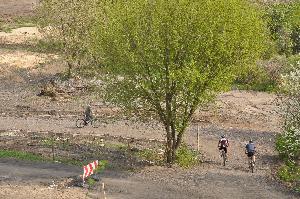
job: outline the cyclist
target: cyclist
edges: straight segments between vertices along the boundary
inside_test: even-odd
[[[220,151],[224,149],[225,153],[226,155],[227,153],[227,147],[229,147],[229,143],[228,139],[225,138],[225,135],[222,135],[221,138],[218,143],[218,147]]]
[[[253,156],[253,162],[255,165],[255,144],[254,144],[252,139],[250,139],[248,145],[247,143],[245,148],[246,148],[245,154],[246,153],[248,157],[248,159],[251,159]]]
[[[86,124],[93,119],[92,113],[91,106],[89,103],[85,110],[84,117],[85,124]]]

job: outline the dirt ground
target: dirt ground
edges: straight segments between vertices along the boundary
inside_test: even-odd
[[[5,20],[9,20],[12,18],[20,16],[25,16],[32,15],[35,7],[38,4],[39,0],[0,0],[0,17]]]
[[[291,192],[274,177],[274,171],[279,163],[276,151],[274,149],[274,142],[276,134],[280,133],[281,121],[275,95],[266,93],[252,92],[234,90],[219,95],[216,104],[198,111],[185,136],[185,142],[196,149],[197,145],[197,127],[200,134],[200,147],[203,158],[203,163],[191,169],[183,169],[178,167],[168,168],[161,166],[149,166],[145,165],[133,171],[123,169],[119,170],[116,164],[120,165],[126,162],[127,157],[120,154],[109,153],[113,167],[101,174],[101,181],[105,183],[106,198],[113,199],[172,198],[176,199],[191,198],[263,198],[288,199],[299,198],[299,194]],[[0,145],[2,149],[12,146],[28,150],[33,146],[26,141],[24,146],[18,140],[34,133],[41,134],[49,132],[75,136],[103,136],[127,138],[134,138],[138,140],[150,141],[157,140],[161,142],[165,139],[162,126],[155,124],[146,124],[121,118],[117,109],[106,104],[94,96],[88,95],[82,89],[86,83],[82,80],[77,78],[64,82],[56,81],[58,93],[56,97],[37,96],[44,84],[50,80],[57,78],[57,73],[62,72],[63,68],[58,56],[32,52],[23,47],[26,43],[39,35],[35,28],[21,28],[9,33],[0,33],[1,42],[0,51]],[[59,184],[70,177],[81,175],[81,167],[72,166],[56,163],[42,163],[5,159],[0,159],[0,198],[46,198],[101,198],[97,191],[71,186],[59,186]],[[38,1],[32,0],[0,0],[0,16],[11,17],[17,15],[27,15],[32,13],[32,6]],[[80,129],[75,127],[75,120],[81,117],[87,102],[92,102],[93,111],[101,120],[107,122],[98,128],[87,127]],[[256,170],[253,174],[248,171],[243,147],[250,138],[254,139],[257,145],[258,151]],[[217,145],[218,139],[222,133],[226,135],[230,140],[229,160],[226,166],[222,167]],[[135,142],[136,146],[141,148],[146,144]],[[100,160],[105,156],[98,155]]]

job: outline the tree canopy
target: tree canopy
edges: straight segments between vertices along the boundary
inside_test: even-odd
[[[191,120],[193,114],[198,107],[210,101],[217,92],[227,89],[237,73],[256,61],[264,51],[267,39],[266,26],[261,18],[260,10],[245,0],[119,0],[113,2],[103,1],[98,10],[98,23],[92,30],[93,40],[90,44],[90,52],[100,60],[99,67],[102,72],[102,76],[106,83],[107,99],[127,110],[132,110],[139,116],[157,119],[162,122],[166,130],[167,138],[167,162],[172,162],[175,157],[175,151],[179,146],[186,128]]]

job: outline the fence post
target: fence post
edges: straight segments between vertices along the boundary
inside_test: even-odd
[[[197,150],[199,153],[200,149],[200,141],[199,128],[199,124],[197,124]]]
[[[105,187],[103,186],[105,186],[103,182],[102,184],[102,188],[103,194],[103,198],[106,199]]]

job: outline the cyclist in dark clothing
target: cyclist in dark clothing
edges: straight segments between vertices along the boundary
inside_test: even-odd
[[[91,107],[92,106],[88,105],[85,110],[84,117],[84,118],[86,125],[91,119],[92,121],[93,116],[92,115]]]
[[[249,158],[253,157],[253,161],[255,164],[255,148],[256,150],[255,144],[254,144],[252,139],[251,138],[249,142],[246,146],[246,150],[245,154],[246,153],[248,157]]]

